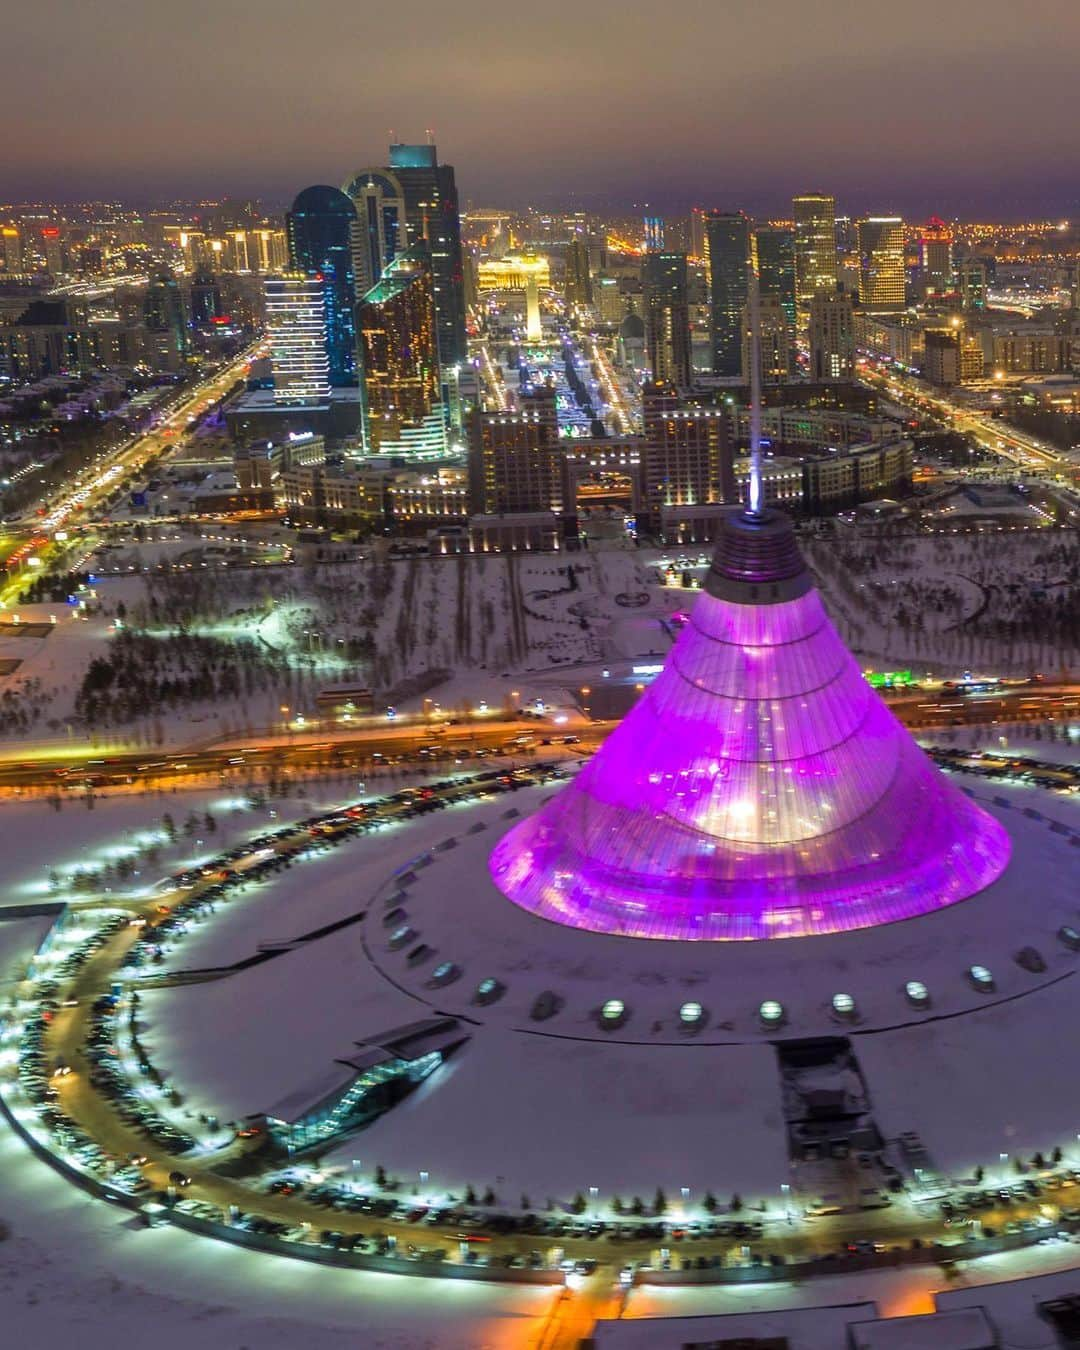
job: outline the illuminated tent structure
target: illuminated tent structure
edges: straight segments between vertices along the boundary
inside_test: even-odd
[[[575,780],[501,839],[490,857],[490,873],[503,894],[532,913],[571,927],[641,938],[731,940],[827,934],[911,918],[968,898],[996,880],[1008,862],[1010,847],[1005,830],[939,772],[869,685],[827,616],[785,516],[761,507],[759,398],[753,396],[751,504],[725,518],[705,586],[660,675]]]

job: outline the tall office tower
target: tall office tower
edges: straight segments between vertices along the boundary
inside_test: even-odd
[[[161,272],[152,277],[148,285],[143,305],[143,317],[146,328],[150,334],[157,335],[158,355],[171,365],[173,358],[182,359],[189,351],[189,339],[183,301],[178,282],[171,273]]]
[[[267,327],[270,339],[276,403],[290,405],[309,405],[325,402],[330,394],[326,284],[321,276],[292,272],[267,276],[264,281]]]
[[[778,301],[787,317],[790,328],[794,332],[796,317],[794,238],[793,231],[781,227],[759,226],[754,230],[752,242],[754,263],[758,273],[759,292],[763,300],[774,299]]]
[[[981,259],[965,258],[959,266],[959,285],[962,306],[965,310],[974,311],[986,310],[987,304],[987,264]]]
[[[919,257],[922,286],[926,294],[941,294],[951,291],[953,283],[953,267],[952,260],[953,232],[947,224],[937,217],[932,217],[923,228],[919,244]]]
[[[748,297],[750,254],[750,220],[741,212],[730,213],[715,211],[706,216],[706,235],[709,261],[710,335],[713,373],[718,376],[737,377],[742,374],[742,320]]]
[[[835,198],[829,194],[807,193],[793,197],[794,250],[797,326],[800,333],[804,336],[809,318],[810,301],[815,294],[832,294],[838,287],[838,269]]]
[[[378,167],[357,172],[343,187],[354,205],[357,217],[353,247],[355,272],[358,294],[362,295],[379,281],[385,268],[399,251],[407,247],[405,232],[406,207],[402,185],[392,172]]]
[[[722,408],[696,406],[686,401],[672,384],[654,381],[643,386],[643,485],[647,510],[654,529],[661,527],[664,509],[737,502],[732,445],[728,429],[728,418]]]
[[[861,218],[857,223],[857,234],[860,265],[860,303],[863,309],[874,312],[901,311],[906,306],[905,232],[902,219],[894,216]]]
[[[700,261],[708,262],[708,248],[706,232],[706,224],[709,213],[704,207],[694,207],[691,212],[689,229],[690,237],[690,251],[692,256]]]
[[[759,336],[761,356],[761,379],[766,384],[781,384],[790,378],[792,366],[792,331],[784,308],[776,296],[761,296],[759,303]],[[752,353],[752,319],[750,307],[746,306],[742,313],[742,370],[750,373]]]
[[[286,219],[290,271],[323,276],[327,310],[327,339],[330,383],[332,387],[345,387],[357,384],[356,291],[353,267],[352,244],[356,215],[352,200],[338,189],[324,184],[305,189],[296,197]]]
[[[368,445],[376,451],[387,452],[392,444],[401,453],[434,454],[446,452],[445,424],[440,399],[440,382],[434,288],[429,256],[422,244],[403,251],[384,271],[381,280],[361,299],[358,314],[366,408]]]
[[[473,513],[494,514],[564,510],[564,485],[565,453],[560,445],[555,391],[545,385],[522,397],[519,412],[472,410],[467,418],[470,503]]]
[[[582,235],[572,239],[566,251],[565,268],[565,297],[567,305],[571,307],[581,307],[590,306],[592,302],[592,284],[589,263],[589,251],[587,239]]]
[[[643,222],[643,231],[644,249],[647,254],[656,253],[661,253],[665,251],[665,223],[663,217],[645,216]]]
[[[853,300],[851,294],[839,292],[835,294],[820,294],[811,298],[809,320],[810,378],[816,382],[847,382],[853,380],[855,372],[855,345]]]
[[[805,324],[813,295],[822,293],[829,294],[837,290],[838,278],[835,198],[830,195],[810,193],[793,197],[796,304],[801,323]]]
[[[0,228],[0,263],[3,267],[3,271],[8,275],[21,274],[23,270],[22,241],[19,229],[13,225],[6,225]]]
[[[40,228],[39,235],[39,247],[45,262],[45,269],[54,277],[58,277],[65,272],[63,254],[63,240],[61,231],[58,226],[48,225]]]
[[[448,369],[467,360],[464,287],[459,207],[453,166],[439,164],[435,145],[390,145],[389,170],[400,185],[405,206],[405,227],[408,246],[427,243],[431,262],[440,364]]]
[[[223,316],[223,310],[220,284],[214,274],[208,271],[199,271],[192,279],[190,290],[190,310],[193,322],[196,326],[207,327]]]
[[[691,346],[688,292],[687,259],[685,254],[660,252],[646,254],[642,265],[642,278],[646,350],[650,369],[654,379],[668,381],[680,388],[688,388],[691,382]]]

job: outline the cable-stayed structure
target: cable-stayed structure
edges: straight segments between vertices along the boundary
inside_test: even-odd
[[[660,675],[573,783],[504,837],[491,856],[495,884],[516,904],[564,925],[632,936],[675,939],[752,939],[829,933],[910,918],[967,898],[994,881],[1009,860],[1009,839],[1000,825],[941,775],[869,685],[826,614],[785,516],[734,511],[724,525],[704,590]]]

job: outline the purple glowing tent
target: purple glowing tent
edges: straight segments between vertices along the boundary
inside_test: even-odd
[[[491,875],[506,897],[543,918],[578,928],[644,938],[730,940],[826,934],[910,918],[968,898],[992,882],[1008,863],[1010,845],[1004,829],[941,775],[872,689],[831,624],[799,552],[789,521],[777,513],[743,512],[726,520],[704,591],[660,675],[573,783],[503,838],[490,857]]]

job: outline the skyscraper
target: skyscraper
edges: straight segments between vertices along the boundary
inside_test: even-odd
[[[903,220],[895,216],[862,217],[857,223],[857,234],[860,263],[860,302],[863,309],[873,311],[899,311],[905,308],[906,298],[905,239]]]
[[[307,188],[299,194],[286,218],[290,271],[323,276],[327,310],[327,348],[330,383],[334,388],[357,384],[357,352],[355,318],[356,296],[353,266],[352,244],[356,215],[352,200],[337,188],[322,185]]]
[[[691,348],[688,293],[687,256],[680,253],[657,252],[645,254],[642,271],[646,348],[650,369],[654,379],[669,381],[682,389],[691,384]]]
[[[786,313],[777,296],[761,296],[758,317],[762,381],[767,384],[782,384],[790,377],[792,361],[792,336]],[[752,352],[752,318],[749,304],[742,313],[742,368],[744,372],[750,372]]]
[[[358,310],[367,421],[368,443],[374,450],[385,451],[391,443],[421,453],[445,452],[445,427],[441,404],[433,280],[427,249],[419,244],[399,254],[384,271],[381,280],[363,297]]]
[[[932,217],[923,228],[919,246],[920,273],[923,286],[927,294],[941,294],[951,290],[953,282],[952,250],[953,232],[947,224],[937,217]]]
[[[190,290],[190,304],[192,319],[195,325],[206,328],[223,315],[221,289],[217,278],[211,271],[199,270],[192,279]]]
[[[430,255],[437,323],[439,359],[444,368],[466,362],[467,352],[463,271],[459,207],[453,166],[438,163],[436,146],[396,144],[390,146],[390,172],[400,185],[405,206],[405,227],[408,246],[425,243]]]
[[[793,231],[781,227],[759,226],[753,232],[753,255],[759,281],[759,292],[763,300],[774,299],[781,305],[790,328],[794,332],[796,317],[794,238]]]
[[[793,197],[795,283],[797,309],[804,323],[808,317],[811,299],[814,294],[835,292],[838,283],[835,198],[830,195],[810,193]]]
[[[183,300],[177,279],[170,272],[161,272],[152,277],[147,288],[143,309],[145,326],[149,333],[155,335],[159,356],[168,366],[187,355],[190,346]]]
[[[847,382],[854,378],[855,347],[853,302],[850,294],[840,292],[831,295],[823,293],[811,298],[809,320],[810,378],[817,382]]]
[[[271,359],[275,384],[275,403],[289,405],[306,406],[328,400],[330,390],[326,285],[321,275],[302,273],[285,273],[267,276],[264,282],[267,325],[271,346]]]
[[[578,307],[592,305],[592,291],[588,242],[586,236],[578,236],[571,240],[566,251],[565,268],[565,295],[567,306]]]
[[[386,266],[391,262],[398,251],[406,247],[405,228],[406,209],[402,185],[395,175],[386,169],[372,168],[357,173],[345,184],[344,190],[354,204],[357,216],[353,245],[354,267],[358,295],[363,295],[379,281]]]
[[[705,222],[709,261],[710,299],[710,336],[713,373],[718,376],[737,377],[742,374],[742,320],[748,297],[750,254],[750,222],[743,212],[730,213],[716,211],[708,214]]]
[[[732,446],[725,409],[697,405],[686,401],[673,385],[654,381],[643,386],[643,423],[644,429],[643,474],[646,509],[654,529],[663,527],[665,512],[674,508],[725,504],[737,501]]]

